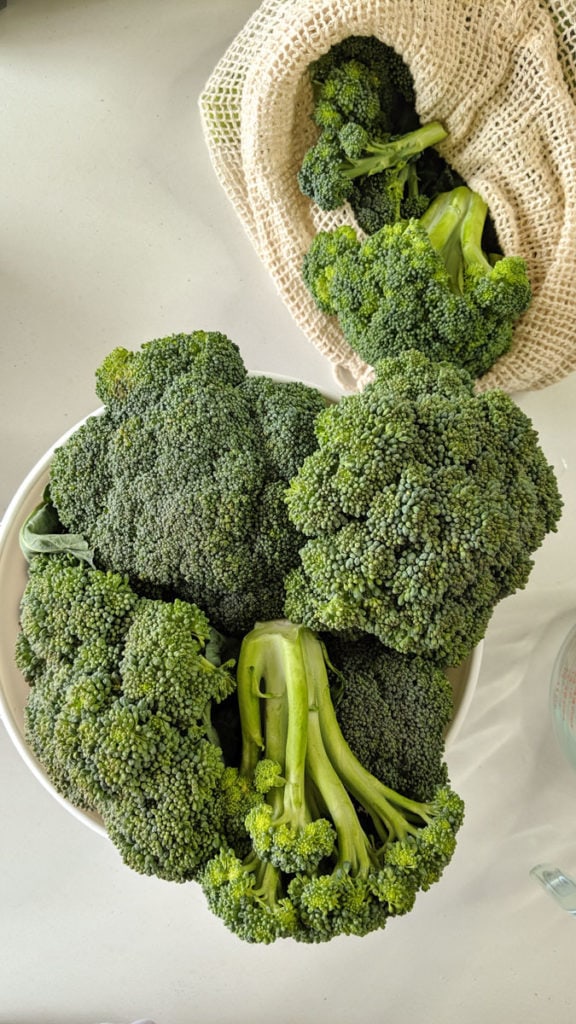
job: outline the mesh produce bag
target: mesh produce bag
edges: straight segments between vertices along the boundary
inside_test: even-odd
[[[438,149],[465,181],[487,201],[503,253],[526,258],[533,294],[532,304],[516,325],[512,347],[479,382],[479,388],[498,386],[510,392],[547,387],[576,368],[576,115],[575,103],[576,0],[561,4],[554,0],[485,0],[481,3],[462,0],[264,0],[216,66],[199,99],[203,128],[214,170],[287,307],[309,340],[331,360],[343,387],[361,387],[373,372],[349,347],[335,318],[320,313],[301,279],[302,259],[317,231],[355,222],[347,207],[326,214],[300,193],[296,177],[303,156],[318,134],[311,119],[312,95],[307,66],[348,35],[373,35],[394,48],[409,66],[415,86],[420,121],[440,120],[450,134]]]

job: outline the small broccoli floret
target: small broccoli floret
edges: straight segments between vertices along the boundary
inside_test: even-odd
[[[55,787],[74,804],[97,811],[124,860],[134,870],[177,881],[192,879],[227,840],[226,827],[233,805],[246,813],[252,803],[235,793],[211,719],[212,708],[233,693],[235,686],[230,663],[217,664],[208,658],[212,637],[207,617],[197,607],[178,600],[172,603],[138,597],[122,575],[93,569],[66,554],[34,556],[21,604],[21,625],[15,660],[31,686],[26,711],[27,739]]]
[[[356,642],[327,637],[330,658],[339,668],[333,683],[333,698],[340,726],[347,742],[360,762],[376,777],[392,788],[417,800],[431,800],[436,789],[447,782],[447,767],[444,759],[445,733],[453,714],[453,694],[451,685],[445,674],[430,658],[405,655],[385,647],[375,637],[364,637]]]
[[[401,218],[419,217],[437,194],[456,183],[447,184],[451,169],[434,147],[446,137],[446,131],[436,123],[422,126],[416,111],[414,85],[410,71],[400,55],[375,37],[347,37],[310,66],[309,73],[313,88],[313,119],[321,130],[320,136],[305,154],[298,177],[300,190],[322,209],[333,210],[349,202],[359,227],[370,234]]]
[[[200,879],[210,907],[232,931],[247,941],[269,943],[286,936],[303,942],[322,942],[343,934],[363,935],[385,925],[388,917],[410,910],[417,893],[436,882],[454,854],[456,835],[463,818],[463,801],[446,785],[437,787],[427,804],[409,799],[380,782],[361,765],[344,739],[331,698],[325,649],[311,630],[285,621],[259,623],[242,642],[237,677],[243,749],[239,776],[253,779],[261,763],[269,787],[243,821],[252,846],[243,858],[232,848],[222,850],[209,862]]]
[[[58,515],[67,532],[82,535],[94,554],[94,565],[126,574],[138,592],[151,597],[175,596],[204,608],[214,626],[229,635],[249,630],[258,615],[278,615],[282,609],[284,576],[297,561],[301,537],[288,519],[282,491],[302,460],[315,446],[314,419],[326,403],[317,390],[304,385],[247,376],[236,345],[219,333],[197,332],[149,342],[136,352],[114,350],[97,371],[97,389],[106,406],[102,414],[92,417],[53,454],[49,490]]]
[[[362,179],[377,178],[378,186],[389,205],[388,217],[395,220],[409,191],[409,176],[408,167],[423,150],[442,141],[447,134],[440,122],[431,122],[399,137],[384,136],[380,138],[372,136],[359,123],[349,123],[336,133],[326,130],[304,156],[298,177],[300,189],[323,209],[329,210],[337,208],[350,198],[353,209],[360,208],[361,194],[355,186]]]
[[[298,913],[292,901],[284,893],[279,869],[252,854],[241,860],[231,848],[224,848],[209,862],[200,880],[209,907],[237,937],[249,943],[269,944],[280,938],[300,938],[300,927]]]
[[[413,79],[408,67],[400,55],[390,46],[373,36],[347,36],[309,66],[309,75],[313,85],[315,102],[324,95],[324,115],[327,119],[325,126],[334,126],[339,116],[341,125],[344,120],[360,120],[366,129],[370,126],[382,131],[393,131],[400,134],[417,127],[418,121],[415,109],[415,96]],[[358,102],[351,105],[349,100],[344,112],[339,103],[339,90],[332,85],[332,97],[325,98],[326,84],[340,81],[347,87],[347,91],[353,95],[363,87],[369,99],[360,106]],[[352,82],[348,82],[346,67],[350,64],[356,69],[350,76]],[[378,104],[374,103],[374,90],[377,90]],[[355,84],[354,79],[360,79],[361,87]],[[364,71],[358,71],[358,64],[363,65]]]
[[[376,635],[383,644],[404,653],[429,655],[442,664],[457,664],[483,637],[495,604],[526,584],[533,564],[532,555],[559,520],[562,504],[554,471],[547,462],[532,423],[507,394],[497,390],[475,395],[471,375],[451,364],[434,363],[417,351],[379,362],[375,380],[358,394],[346,396],[317,417],[318,449],[305,462],[287,490],[289,516],[309,539],[301,550],[301,567],[290,572],[284,614],[315,629],[337,632],[359,631]]]
[[[440,122],[435,121],[424,125],[411,132],[399,137],[371,138],[359,125],[349,125],[339,133],[339,138],[347,158],[341,172],[343,176],[352,179],[372,176],[378,173],[393,168],[400,172],[409,160],[421,153],[424,149],[443,140],[447,134]]]
[[[463,186],[437,197],[421,217],[387,225],[364,241],[353,240],[348,227],[317,233],[304,259],[303,279],[320,309],[336,317],[350,346],[369,364],[411,348],[420,350],[436,361],[448,360],[481,377],[511,345],[515,321],[527,309],[532,295],[524,258],[506,255],[492,263],[482,250],[482,238],[487,216],[487,206],[478,194]]]
[[[313,118],[319,127],[332,131],[337,130],[350,121],[355,121],[365,126],[378,124],[382,117],[382,110],[380,100],[380,77],[364,63],[356,60],[350,60],[332,68],[317,86],[315,97]]]
[[[419,181],[419,169],[416,161],[412,160],[399,169],[391,169],[366,178],[356,180],[349,201],[358,227],[369,235],[374,234],[385,225],[412,218],[419,218],[429,206],[430,198],[421,192]]]

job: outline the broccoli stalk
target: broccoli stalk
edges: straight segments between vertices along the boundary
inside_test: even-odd
[[[455,851],[455,837],[463,817],[463,802],[447,785],[438,787],[431,801],[424,804],[401,795],[374,778],[359,762],[344,739],[331,698],[326,649],[318,636],[309,629],[282,619],[259,623],[243,640],[238,665],[237,690],[244,748],[240,775],[256,777],[261,764],[272,786],[246,817],[245,824],[253,846],[242,861],[232,850],[221,851],[207,867],[201,881],[209,904],[230,929],[248,941],[268,941],[287,936],[303,941],[325,941],[341,933],[362,935],[384,926],[388,916],[411,910],[417,891],[436,882]],[[270,771],[271,758],[275,758],[277,773]]]
[[[357,125],[348,124],[340,132],[340,139],[347,157],[342,163],[340,172],[345,179],[353,179],[373,175],[391,168],[401,171],[408,162],[428,148],[437,144],[447,137],[447,133],[441,122],[433,121],[399,137],[390,137],[380,140],[372,137]]]
[[[302,670],[300,648],[293,642],[294,627],[287,623],[287,628],[270,633],[267,626],[257,626],[244,640],[241,647],[237,674],[242,743],[241,775],[251,779],[256,772],[256,786],[266,793],[266,802],[250,810],[246,825],[257,853],[269,859],[277,866],[289,871],[314,869],[323,856],[331,854],[334,841],[333,829],[326,819],[315,819],[306,799],[307,720],[309,699],[305,674]],[[265,731],[262,730],[260,701],[264,701]]]
[[[373,131],[356,122],[349,121],[336,132],[325,128],[317,141],[305,154],[298,175],[299,189],[323,210],[336,209],[349,199],[355,210],[363,204],[363,194],[359,187],[363,180],[377,175],[376,184],[384,199],[391,192],[399,193],[399,199],[390,204],[386,218],[391,221],[398,219],[401,200],[408,191],[407,184],[411,181],[409,195],[413,200],[415,179],[407,174],[406,169],[422,152],[446,138],[446,129],[436,120],[405,134],[397,136],[385,135],[379,138]],[[357,214],[361,225],[361,215]]]
[[[483,249],[482,240],[488,212],[487,205],[480,195],[464,186],[460,186],[437,197],[419,219],[420,227],[425,230],[433,247],[442,258],[448,272],[452,289],[463,295],[468,281],[491,274],[493,267]]]

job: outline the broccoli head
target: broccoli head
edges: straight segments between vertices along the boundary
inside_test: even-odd
[[[374,36],[347,36],[310,65],[308,71],[314,94],[314,119],[321,128],[337,128],[349,121],[356,121],[379,132],[394,132],[399,134],[417,127],[418,119],[415,110],[414,82],[408,66],[398,52]]]
[[[350,36],[338,43],[308,68],[313,88],[313,118],[321,133],[304,155],[298,176],[300,190],[323,210],[334,210],[348,201],[360,229],[370,234],[397,220],[421,216],[435,195],[462,182],[434,147],[446,137],[446,131],[436,122],[422,127],[417,111],[413,79],[408,67],[398,52],[374,37]]]
[[[429,199],[419,196],[415,158],[427,148],[443,140],[447,134],[441,123],[434,121],[401,136],[374,136],[357,122],[348,122],[337,131],[326,129],[304,155],[298,174],[299,189],[325,211],[335,209],[349,200],[360,227],[372,231],[383,223],[393,222],[413,208],[418,199],[417,209],[428,207]],[[368,195],[371,195],[371,219],[362,213],[368,206]],[[376,193],[380,204],[376,206]]]
[[[28,741],[56,789],[77,806],[97,811],[126,864],[137,871],[178,882],[194,878],[225,841],[225,825],[234,787],[224,781],[227,770],[211,719],[211,709],[234,692],[235,682],[230,663],[207,657],[218,645],[205,614],[192,604],[177,600],[171,603],[137,596],[122,575],[96,570],[66,554],[38,555],[31,560],[28,581],[22,598],[16,663],[31,686],[25,714]]]
[[[314,419],[327,404],[318,391],[303,384],[248,377],[236,345],[220,333],[198,332],[150,341],[134,353],[120,348],[110,353],[96,373],[97,392],[104,404],[103,414],[91,417],[54,453],[50,475],[50,496],[65,530],[85,538],[99,568],[125,573],[139,592],[151,597],[176,596],[203,607],[216,627],[227,633],[243,633],[264,610],[275,615],[282,609],[284,575],[297,561],[301,538],[287,516],[283,493],[288,480],[315,446]]]
[[[513,255],[490,260],[481,247],[488,209],[480,196],[463,185],[437,197],[419,219],[402,220],[385,226],[362,242],[350,226],[317,233],[303,261],[303,279],[320,310],[336,317],[349,344],[372,367],[379,359],[417,348],[436,361],[449,360],[480,377],[510,348],[515,320],[526,310],[532,297],[525,259]]]
[[[316,629],[336,632],[359,631],[377,636],[383,644],[406,654],[430,654],[438,663],[457,664],[482,638],[496,603],[526,584],[533,564],[532,555],[559,520],[562,504],[553,470],[546,460],[532,423],[508,395],[498,389],[475,395],[471,375],[449,363],[435,363],[416,350],[377,363],[376,379],[359,393],[344,397],[317,417],[318,449],[307,459],[287,489],[289,517],[309,539],[301,550],[301,565],[288,575],[285,616]]]
[[[325,942],[339,935],[364,935],[384,926],[389,917],[410,911],[418,892],[437,882],[453,855],[464,811],[462,800],[447,784],[437,786],[427,802],[412,800],[375,778],[357,759],[343,736],[331,698],[325,649],[317,635],[305,627],[280,620],[259,623],[242,641],[237,672],[239,710],[242,732],[240,775],[262,794],[243,819],[250,846],[243,854],[233,845],[221,849],[207,865],[199,879],[210,907],[234,933],[247,942],[269,943],[283,937],[302,942]]]
[[[337,673],[331,675],[333,699],[339,723],[344,736],[357,758],[374,776],[405,795],[418,800],[432,799],[435,790],[447,782],[447,767],[444,759],[445,735],[454,711],[452,686],[442,669],[429,657],[406,655],[385,647],[374,637],[366,636],[355,642],[326,636],[330,664],[337,665]]]

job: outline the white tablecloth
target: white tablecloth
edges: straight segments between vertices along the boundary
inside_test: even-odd
[[[124,867],[113,847],[64,811],[33,778],[0,726],[0,1024],[122,1024],[149,1016],[158,1024],[378,1024],[387,1019],[410,1024],[572,1024],[575,1018],[576,925],[528,875],[533,864],[549,860],[576,874],[576,776],[554,743],[547,708],[550,672],[559,643],[576,617],[576,442],[576,375],[545,391],[517,398],[541,432],[542,444],[557,470],[567,504],[560,530],[540,549],[529,587],[500,605],[489,628],[479,686],[464,727],[448,755],[453,782],[467,802],[467,815],[456,856],[441,883],[419,899],[414,913],[366,939],[342,939],[316,948],[283,942],[263,949],[242,944],[207,913],[200,890],[141,877]],[[32,464],[57,437],[96,406],[92,372],[112,346],[136,347],[153,336],[200,328],[224,330],[239,343],[249,368],[297,374],[323,387],[333,388],[332,369],[298,331],[279,300],[214,177],[200,132],[196,97],[215,63],[257,4],[254,0],[11,0],[0,14],[0,452],[0,513]]]

